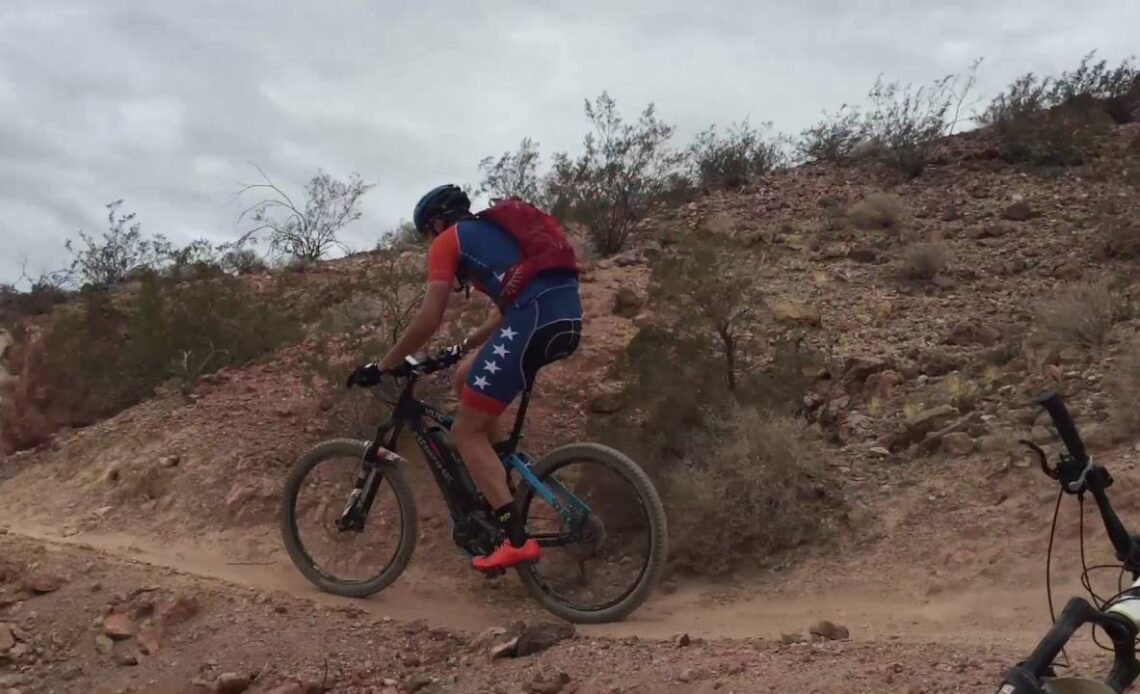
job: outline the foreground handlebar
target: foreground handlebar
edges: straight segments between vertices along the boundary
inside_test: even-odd
[[[1082,598],[1073,598],[1068,603],[1053,626],[1027,660],[1010,671],[998,693],[1003,694],[1040,694],[1044,680],[1051,675],[1051,664],[1077,630],[1087,622],[1101,627],[1110,637],[1113,643],[1114,659],[1112,671],[1104,682],[1115,691],[1121,692],[1135,680],[1140,671],[1134,648],[1134,641],[1137,631],[1136,627],[1126,615],[1109,612],[1102,612]]]
[[[1072,457],[1083,467],[1088,459],[1086,450],[1070,414],[1061,397],[1058,393],[1050,392],[1038,398],[1037,402],[1048,412],[1057,430],[1059,435]]]

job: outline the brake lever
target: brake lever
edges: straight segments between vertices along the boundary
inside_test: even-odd
[[[1030,448],[1038,456],[1040,466],[1043,472],[1050,478],[1055,480],[1059,479],[1059,467],[1050,467],[1047,461],[1047,454],[1040,446],[1031,441],[1024,439],[1019,439],[1018,443]]]

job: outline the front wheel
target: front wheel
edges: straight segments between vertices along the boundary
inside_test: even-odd
[[[574,623],[603,623],[621,620],[647,601],[665,566],[668,542],[665,511],[659,495],[644,471],[631,459],[613,448],[593,443],[579,443],[560,447],[535,464],[531,471],[551,493],[554,504],[526,483],[521,483],[515,497],[518,508],[531,536],[543,547],[540,561],[515,567],[524,585],[546,610]]]
[[[294,564],[309,581],[324,591],[346,597],[362,597],[378,592],[392,583],[407,567],[415,548],[417,533],[417,515],[412,491],[396,464],[384,461],[365,469],[366,442],[347,439],[335,439],[317,445],[301,456],[294,466],[285,485],[281,513],[281,527],[285,546]],[[375,493],[368,505],[358,499],[364,492],[354,490],[356,480],[366,478],[373,480]],[[316,526],[313,533],[307,530],[310,522]],[[328,558],[327,553],[342,556]]]

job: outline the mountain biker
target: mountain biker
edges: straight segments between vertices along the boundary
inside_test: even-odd
[[[539,368],[572,355],[580,342],[581,308],[576,272],[552,269],[534,276],[517,294],[455,348],[462,353],[480,347],[478,352],[466,355],[457,368],[456,380],[459,408],[450,433],[476,485],[491,506],[506,540],[487,555],[474,557],[471,565],[478,570],[500,569],[540,558],[538,542],[529,536],[515,509],[504,469],[492,445],[499,437],[498,418],[517,396],[532,385]],[[399,366],[407,356],[417,351],[438,331],[452,290],[472,285],[499,305],[505,271],[520,259],[520,244],[504,228],[471,213],[469,197],[456,185],[438,185],[423,196],[415,206],[412,220],[419,233],[431,238],[427,259],[429,284],[418,312],[398,341],[378,363],[360,367],[365,379],[379,381],[381,371]]]

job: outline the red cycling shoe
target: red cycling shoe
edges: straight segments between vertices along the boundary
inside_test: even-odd
[[[489,554],[484,556],[477,556],[472,559],[472,567],[480,571],[488,571],[508,568],[524,562],[532,562],[538,560],[540,556],[540,546],[534,538],[528,538],[522,546],[516,548],[507,540]]]

